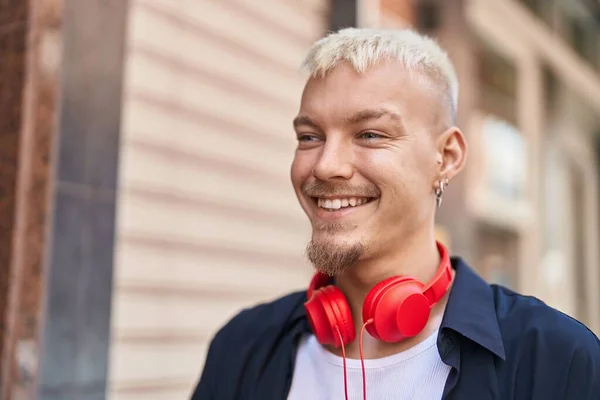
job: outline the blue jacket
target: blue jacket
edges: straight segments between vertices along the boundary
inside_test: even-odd
[[[520,295],[498,285],[489,285],[459,258],[451,258],[456,274],[440,329],[437,344],[441,360],[452,368],[445,386],[443,399],[480,400],[600,400],[600,340],[581,323],[533,298]],[[310,332],[303,306],[306,296],[304,292],[296,292],[266,304],[262,304],[242,311],[220,329],[211,342],[203,371],[191,400],[285,400],[290,389],[298,340],[302,335]]]

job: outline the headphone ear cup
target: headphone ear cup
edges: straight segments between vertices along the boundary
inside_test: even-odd
[[[380,318],[375,316],[375,305],[378,304],[380,298],[385,292],[385,288],[394,282],[398,284],[409,279],[405,277],[391,277],[380,282],[373,287],[366,296],[363,306],[363,321],[372,320],[372,323],[367,325],[365,328],[370,335],[378,340],[382,340],[376,329],[384,323]]]
[[[425,328],[430,316],[430,306],[429,301],[422,291],[424,286],[418,282],[414,284],[410,284],[400,289],[404,292],[401,296],[405,299],[397,305],[396,320],[396,325],[398,336],[401,340],[416,336]]]
[[[366,327],[368,333],[376,339],[388,342],[398,342],[418,334],[425,326],[429,318],[430,311],[428,299],[422,294],[423,284],[411,277],[393,277],[385,280],[376,285],[368,294],[363,307],[363,320],[372,319],[373,322]]]
[[[304,304],[305,308],[311,328],[319,343],[331,345],[339,348],[342,344],[347,345],[355,340],[355,330],[351,310],[342,292],[336,286],[330,285],[314,291],[311,298]],[[342,338],[342,343],[335,329],[337,325]]]

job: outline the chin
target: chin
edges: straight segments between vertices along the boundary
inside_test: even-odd
[[[306,249],[306,255],[309,260],[317,270],[330,276],[335,276],[356,264],[362,257],[365,251],[365,246],[360,240],[349,238],[348,235],[342,232],[335,233],[319,232],[313,232],[313,236]]]

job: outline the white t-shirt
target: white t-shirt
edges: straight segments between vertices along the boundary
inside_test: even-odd
[[[437,331],[423,341],[406,351],[382,358],[365,360],[367,391],[367,400],[438,400],[442,398],[443,391],[450,369],[440,358],[436,344]],[[344,383],[343,358],[329,352],[318,343],[314,335],[306,335],[300,341],[296,358],[293,378],[288,400],[345,400]],[[363,400],[361,363],[359,359],[347,359],[348,389],[349,400]]]

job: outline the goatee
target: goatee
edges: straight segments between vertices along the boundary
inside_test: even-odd
[[[335,276],[356,264],[359,260],[364,251],[364,246],[360,243],[345,246],[326,241],[317,241],[311,240],[306,247],[306,255],[308,259],[313,265],[317,271],[321,272],[330,276]]]

